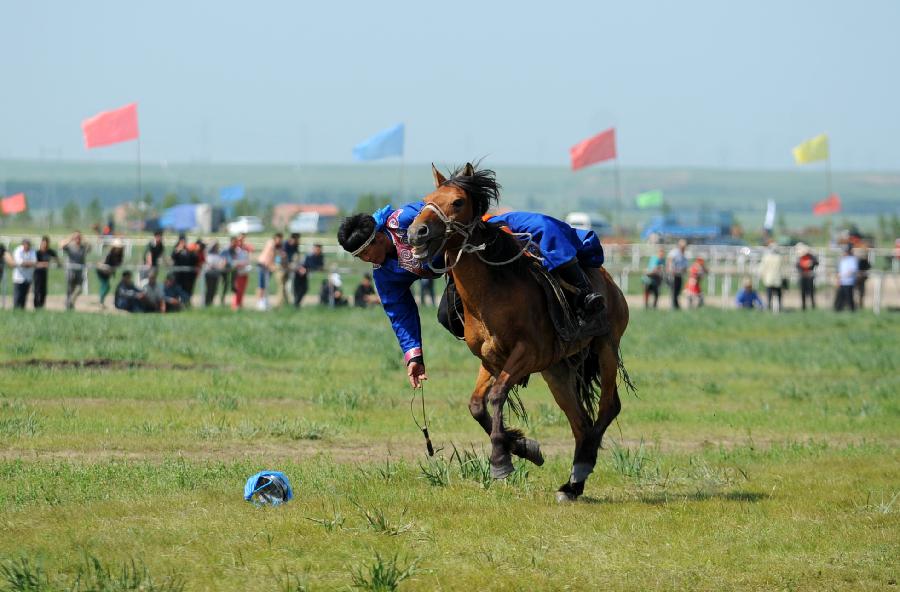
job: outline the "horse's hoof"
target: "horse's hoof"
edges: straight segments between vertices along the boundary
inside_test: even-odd
[[[515,469],[510,458],[508,456],[505,461],[498,464],[491,464],[491,475],[493,479],[500,480],[504,479],[516,470]]]
[[[524,458],[537,466],[542,466],[544,463],[544,458],[541,452],[539,442],[533,439],[528,438],[524,438],[525,453]]]
[[[556,501],[561,504],[565,504],[572,503],[577,501],[577,496],[568,492],[562,491],[556,491]]]

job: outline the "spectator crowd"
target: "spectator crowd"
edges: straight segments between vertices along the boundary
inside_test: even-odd
[[[310,288],[311,273],[326,271],[322,244],[314,244],[308,253],[301,252],[300,235],[294,232],[286,241],[280,232],[266,241],[258,256],[244,234],[231,237],[227,245],[221,245],[215,239],[208,244],[199,238],[192,241],[180,234],[171,249],[167,249],[162,232],[156,232],[144,249],[138,265],[126,265],[123,240],[115,238],[106,243],[95,263],[87,263],[92,248],[77,231],[59,242],[58,251],[51,248],[49,237],[44,236],[36,250],[27,238],[9,252],[0,242],[0,283],[7,268],[11,270],[13,305],[15,309],[25,309],[31,292],[35,309],[43,309],[47,300],[49,270],[53,267],[65,269],[65,309],[74,309],[90,272],[95,275],[100,309],[106,309],[109,301],[115,309],[135,313],[171,313],[189,308],[200,283],[203,306],[226,305],[237,311],[244,306],[245,295],[251,280],[256,282],[256,308],[261,310],[290,305],[299,309]],[[334,265],[322,281],[319,297],[320,303],[330,306],[350,305],[340,273]],[[379,303],[370,275],[366,274],[357,287],[351,303],[363,307]]]
[[[125,266],[124,242],[116,237],[106,243],[95,263],[87,263],[91,248],[76,231],[52,248],[49,237],[43,236],[36,249],[28,238],[9,251],[0,242],[0,288],[6,268],[11,270],[13,307],[25,309],[31,293],[35,310],[43,308],[47,303],[49,269],[56,267],[65,269],[65,309],[74,309],[90,270],[95,275],[100,309],[106,309],[108,299],[116,309],[132,312],[177,312],[190,307],[198,285],[203,286],[200,296],[205,307],[229,305],[234,311],[242,309],[249,283],[256,282],[256,308],[263,311],[284,305],[299,308],[310,290],[311,273],[325,273],[318,290],[318,302],[329,307],[353,306],[364,307],[380,303],[370,275],[365,274],[352,293],[347,295],[341,275],[333,264],[327,271],[322,245],[315,243],[307,253],[301,252],[300,235],[295,233],[286,238],[279,232],[266,241],[257,256],[244,233],[230,237],[227,245],[179,236],[169,251],[162,232],[156,232],[144,249],[138,266]],[[801,243],[795,246],[796,260],[791,263],[774,242],[769,242],[755,271],[761,292],[757,292],[755,279],[745,276],[734,301],[736,308],[780,311],[792,265],[798,279],[802,310],[816,309],[816,277],[819,261],[808,246]],[[681,240],[668,252],[661,248],[650,257],[642,279],[644,308],[656,309],[662,291],[669,289],[672,309],[681,309],[683,296],[689,308],[704,307],[704,281],[710,272],[703,257],[688,258],[686,241]],[[864,248],[855,252],[848,244],[836,268],[834,310],[854,310],[863,307],[871,264]],[[420,281],[420,302],[435,305],[434,281]]]
[[[695,257],[692,262],[686,254],[687,242],[681,239],[668,253],[660,248],[655,255],[651,256],[642,279],[644,308],[657,309],[660,293],[666,285],[671,293],[671,309],[681,309],[681,295],[685,295],[689,307],[698,308],[704,306],[703,281],[709,272],[703,257]],[[766,309],[773,312],[781,312],[783,293],[789,287],[790,264],[774,241],[770,241],[763,254],[756,269],[756,278],[765,294],[765,304],[756,289],[754,279],[750,277],[743,278],[740,289],[735,298],[735,307],[742,309]],[[867,281],[871,267],[866,249],[860,247],[855,254],[854,249],[849,243],[843,250],[843,254],[838,263],[834,310],[855,310],[864,306]],[[816,273],[820,263],[808,246],[799,242],[795,247],[797,258],[793,264],[799,283],[802,310],[816,309]]]

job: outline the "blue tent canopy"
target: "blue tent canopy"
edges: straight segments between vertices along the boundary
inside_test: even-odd
[[[185,231],[190,230],[196,227],[196,205],[192,204],[177,205],[164,211],[160,219],[159,224],[161,228],[179,231]]]

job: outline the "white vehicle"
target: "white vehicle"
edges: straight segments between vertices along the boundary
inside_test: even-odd
[[[598,236],[602,236],[610,234],[611,230],[610,224],[601,216],[588,214],[583,212],[571,212],[565,217],[565,222],[573,228],[585,230],[593,230]]]
[[[259,217],[253,216],[240,216],[226,226],[228,234],[233,235],[244,233],[248,234],[262,232],[264,231],[264,226]]]
[[[308,233],[323,233],[327,231],[329,226],[334,221],[334,216],[324,216],[317,212],[299,212],[289,223],[288,228],[288,232],[305,234]]]

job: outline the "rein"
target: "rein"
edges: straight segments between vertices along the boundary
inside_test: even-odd
[[[475,245],[469,242],[472,238],[472,232],[477,226],[479,222],[477,218],[467,225],[462,224],[452,219],[433,203],[427,203],[422,210],[428,209],[434,212],[445,225],[443,240],[436,252],[443,252],[450,237],[456,234],[463,236],[463,241],[452,264],[442,268],[429,265],[433,272],[442,274],[454,268],[459,262],[464,253],[473,253],[484,263],[490,266],[501,266],[509,264],[526,254],[530,246],[534,244],[532,234],[527,232],[519,233],[509,232],[511,236],[527,238],[525,243],[515,255],[505,261],[497,262],[487,260],[480,253],[486,249],[486,243]]]

